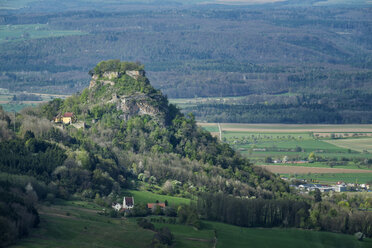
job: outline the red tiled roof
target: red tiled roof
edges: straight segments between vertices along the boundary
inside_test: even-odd
[[[74,113],[72,112],[68,112],[64,113],[63,117],[73,117]]]
[[[150,210],[151,209],[155,206],[159,206],[163,208],[167,207],[166,206],[165,203],[148,203],[147,206]]]

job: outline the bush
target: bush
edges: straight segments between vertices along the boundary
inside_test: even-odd
[[[167,227],[163,227],[154,235],[152,245],[155,246],[160,243],[161,244],[171,246],[173,242],[173,235]]]
[[[150,222],[146,219],[142,218],[138,218],[137,220],[137,224],[141,227],[145,229],[154,230],[155,230],[155,226]]]

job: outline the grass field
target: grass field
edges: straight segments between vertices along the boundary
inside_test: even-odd
[[[358,242],[353,236],[326,232],[318,232],[306,230],[294,229],[283,229],[275,228],[269,229],[265,228],[243,228],[216,222],[206,222],[216,230],[218,242],[217,243],[217,248],[223,248],[227,247],[231,248],[246,247],[273,248],[271,247],[280,248],[299,248],[297,247],[306,248],[341,248],[372,247],[372,239],[365,240],[365,242]]]
[[[76,35],[81,35],[86,34],[80,31],[74,30],[55,30],[51,28],[46,24],[28,24],[26,25],[0,25],[0,44],[5,42],[24,41],[22,40],[35,39],[53,37],[67,36]]]
[[[39,210],[41,219],[40,227],[32,231],[29,237],[22,240],[16,245],[11,247],[16,248],[26,247],[33,248],[54,247],[52,248],[67,247],[73,248],[96,247],[145,247],[149,245],[153,236],[153,232],[141,228],[135,223],[118,219],[114,219],[107,217],[98,215],[95,210],[79,207],[69,206],[72,204],[65,204],[61,205],[56,205],[49,207],[43,207]],[[137,238],[140,233],[141,238]]]
[[[168,227],[174,236],[175,238],[174,243],[174,247],[181,248],[188,248],[186,247],[194,248],[192,247],[204,248],[213,247],[214,241],[214,237],[215,237],[213,228],[198,230],[190,226],[175,224],[154,223],[156,228]]]
[[[59,248],[65,247],[74,248],[97,247],[103,248],[124,247],[149,247],[153,236],[154,232],[140,228],[136,223],[136,218],[113,218],[96,214],[102,208],[92,203],[77,201],[58,201],[56,205],[39,207],[41,222],[38,228],[32,230],[29,236],[10,248],[44,248],[48,247]],[[285,229],[275,228],[271,229],[255,228],[244,228],[216,222],[208,222],[204,221],[202,230],[197,230],[190,226],[154,222],[156,228],[167,226],[174,235],[174,248],[210,248],[215,247],[225,248],[246,247],[269,248],[273,247],[286,248],[309,247],[336,248],[371,247],[372,243],[371,239],[360,242],[350,235],[294,229]]]
[[[167,200],[169,205],[172,206],[183,204],[190,204],[190,199],[183,198],[157,194],[147,191],[127,190],[126,191],[122,193],[126,196],[133,196],[135,200],[135,202],[140,203],[153,203],[157,201],[158,200],[159,202],[163,202]]]
[[[354,150],[359,152],[363,152],[367,151],[368,153],[372,153],[372,138],[362,138],[354,139],[350,138],[352,139],[341,139],[329,140],[325,141],[327,142],[334,145],[348,149]]]

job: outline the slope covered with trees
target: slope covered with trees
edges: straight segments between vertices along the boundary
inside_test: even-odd
[[[215,192],[222,191],[230,194],[271,198],[288,191],[288,186],[274,175],[251,164],[227,145],[219,142],[208,133],[197,126],[192,115],[185,116],[174,106],[168,103],[167,98],[150,85],[146,77],[140,76],[136,79],[126,75],[111,79],[99,77],[93,87],[64,100],[56,99],[37,108],[26,109],[15,118],[2,111],[1,141],[0,145],[3,155],[0,159],[0,170],[12,174],[26,174],[46,183],[55,185],[57,196],[64,197],[77,193],[85,197],[117,195],[121,188],[135,187],[135,180],[140,180],[161,186],[169,180],[178,180],[180,185],[177,191],[190,196],[202,191]],[[72,111],[77,117],[78,123],[84,123],[85,128],[76,128],[73,123],[68,126],[51,122],[56,115]],[[120,61],[108,61],[108,63],[120,65]],[[135,64],[130,64],[135,68],[140,68]],[[96,67],[96,72],[102,63]],[[109,67],[109,71],[116,70]]]
[[[276,175],[252,164],[229,146],[220,142],[208,132],[197,126],[193,114],[183,115],[178,108],[168,102],[167,97],[151,86],[140,64],[108,60],[100,63],[91,70],[92,80],[89,88],[64,100],[57,99],[35,108],[29,108],[16,115],[10,115],[0,109],[0,167],[0,187],[1,199],[0,222],[13,228],[1,238],[4,245],[14,242],[17,238],[27,234],[28,228],[38,225],[38,215],[33,205],[39,200],[51,203],[56,198],[70,199],[71,197],[95,202],[100,205],[111,206],[112,202],[120,201],[124,190],[137,188],[140,184],[147,190],[157,193],[189,198],[198,200],[198,206],[184,206],[171,212],[169,216],[177,215],[181,222],[201,228],[199,217],[244,226],[257,226],[270,227],[275,226],[313,228],[350,233],[362,230],[366,235],[371,236],[370,224],[371,220],[370,213],[358,211],[356,207],[344,208],[339,198],[328,204],[319,204],[310,197],[304,198],[290,192],[289,186]],[[73,113],[78,121],[67,124],[60,123],[56,117],[65,113]],[[150,212],[144,204],[138,204],[130,214],[142,217]],[[336,228],[337,224],[328,225],[329,220],[328,209],[333,209],[332,215],[338,222],[347,221],[342,230]],[[361,198],[356,203],[370,204],[367,199]],[[10,206],[18,206],[19,214],[11,210]],[[364,224],[360,227],[355,227],[358,222]]]

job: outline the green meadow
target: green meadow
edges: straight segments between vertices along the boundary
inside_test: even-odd
[[[170,206],[176,206],[182,204],[190,204],[190,199],[165,195],[156,194],[148,191],[127,190],[123,192],[123,195],[128,196],[133,196],[135,200],[135,203],[155,203],[156,201],[163,202],[167,201]]]
[[[318,232],[314,231],[297,229],[263,228],[243,228],[216,222],[207,222],[210,226],[216,230],[217,242],[217,248],[228,248],[249,247],[270,248],[274,247],[279,248],[332,248],[343,248],[366,247],[371,247],[372,243],[372,239],[365,240],[365,242],[358,242],[353,236],[326,232]]]
[[[363,163],[357,167],[354,160],[371,159],[372,138],[368,135],[372,135],[372,125],[303,125],[265,124],[236,124],[222,123],[222,141],[231,145],[249,158],[252,162],[260,164],[265,163],[265,158],[270,157],[274,160],[282,160],[285,155],[290,160],[306,160],[310,153],[314,152],[320,162],[324,166],[329,166],[325,161],[337,161],[342,159],[347,162],[342,166],[357,168],[363,167]],[[213,124],[199,123],[204,129],[217,135],[219,130],[217,124]],[[317,136],[313,133],[319,133],[339,135],[348,135],[337,139],[326,137]],[[355,132],[359,130],[364,132]]]
[[[0,43],[20,41],[32,39],[46,38],[51,37],[57,37],[64,36],[79,35],[86,34],[82,32],[75,30],[56,30],[52,28],[46,24],[28,24],[24,25],[0,25]]]
[[[41,247],[39,248],[48,247],[61,248],[68,247],[72,248],[99,247],[105,248],[114,247],[145,247],[150,243],[153,236],[153,232],[141,228],[135,223],[119,219],[115,219],[99,215],[96,211],[80,207],[69,206],[71,204],[64,204],[62,205],[54,205],[50,207],[42,207],[40,211],[41,222],[38,228],[34,229],[30,235],[11,248],[19,248],[24,247],[32,248]],[[139,234],[141,238],[138,238]]]
[[[74,201],[58,201],[55,205],[47,206],[39,206],[39,210],[41,221],[38,228],[33,229],[28,237],[21,240],[10,248],[43,248],[50,247],[57,248],[68,247],[72,248],[99,247],[105,248],[120,247],[149,247],[155,232],[140,228],[136,223],[136,218],[112,218],[98,214],[101,208],[93,203]],[[372,239],[366,239],[362,242],[358,241],[354,236],[341,234],[295,229],[274,228],[270,229],[258,228],[244,228],[217,222],[203,221],[201,231],[190,226],[166,223],[167,217],[151,216],[147,219],[157,218],[165,222],[154,222],[155,228],[168,227],[174,236],[173,248],[206,248],[210,247],[225,248],[246,247],[269,248],[273,247],[294,248],[300,247],[307,248],[351,248],[358,247],[363,248],[371,247]]]

